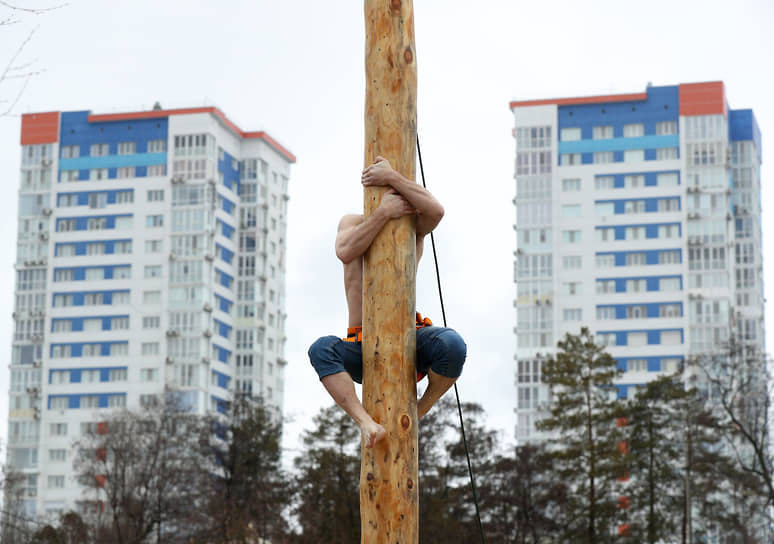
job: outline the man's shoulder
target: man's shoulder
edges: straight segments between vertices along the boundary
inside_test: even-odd
[[[358,225],[364,221],[364,214],[348,214],[343,216],[340,220],[338,228],[340,230]]]

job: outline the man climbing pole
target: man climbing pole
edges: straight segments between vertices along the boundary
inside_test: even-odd
[[[363,171],[361,181],[364,187],[374,186],[388,188],[375,211],[367,218],[362,215],[346,215],[340,220],[336,241],[336,254],[344,266],[344,283],[349,316],[347,337],[326,336],[317,340],[309,349],[310,360],[324,386],[334,400],[360,427],[364,443],[369,448],[385,436],[385,429],[369,415],[357,397],[352,381],[362,382],[363,368],[361,344],[362,335],[363,267],[363,256],[377,235],[390,220],[416,214],[416,263],[421,259],[424,239],[439,223],[444,213],[443,207],[427,190],[398,173],[386,159],[379,158]],[[416,349],[416,366],[418,377],[427,374],[428,386],[417,404],[417,414],[421,419],[460,376],[466,356],[466,345],[458,333],[450,328],[432,326],[430,320],[417,314]]]

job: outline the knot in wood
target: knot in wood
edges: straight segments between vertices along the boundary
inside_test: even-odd
[[[399,11],[401,8],[402,3],[401,0],[391,0],[390,4],[390,8],[395,11]]]
[[[413,481],[412,479],[408,479],[407,483],[407,487],[408,489],[412,489],[413,487]]]
[[[406,415],[404,414],[401,418],[401,425],[404,430],[408,429],[410,425],[410,418]]]
[[[367,481],[372,481],[374,478],[374,474],[369,472],[367,475]]]
[[[407,64],[411,64],[413,61],[413,53],[410,47],[407,47],[404,51],[403,58],[404,56],[404,60]]]

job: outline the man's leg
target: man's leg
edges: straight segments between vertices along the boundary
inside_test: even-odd
[[[353,381],[347,372],[340,372],[335,374],[327,375],[320,380],[333,399],[355,422],[360,428],[363,439],[368,448],[372,447],[377,442],[385,437],[386,433],[384,427],[374,421],[364,408],[356,394]]]
[[[311,346],[308,353],[312,364],[320,377],[322,383],[333,399],[355,422],[360,428],[363,439],[367,447],[371,447],[386,435],[385,429],[371,418],[362,405],[355,392],[354,381],[360,382],[362,378],[362,353],[360,343],[346,342],[335,336],[327,336],[319,339]]]
[[[440,327],[425,327],[417,330],[417,366],[418,370],[427,372],[428,386],[417,405],[418,418],[424,416],[431,408],[456,381],[461,374],[466,355],[466,345],[460,335],[452,329]]]

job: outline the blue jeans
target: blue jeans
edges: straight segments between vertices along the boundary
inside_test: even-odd
[[[457,332],[449,328],[430,326],[417,329],[416,334],[417,355],[416,360],[417,371],[425,373],[430,369],[437,374],[451,378],[460,377],[466,357],[466,344]],[[321,379],[325,376],[345,371],[358,383],[362,383],[362,358],[361,343],[345,341],[335,336],[325,336],[318,339],[309,349],[308,354],[312,365]]]

